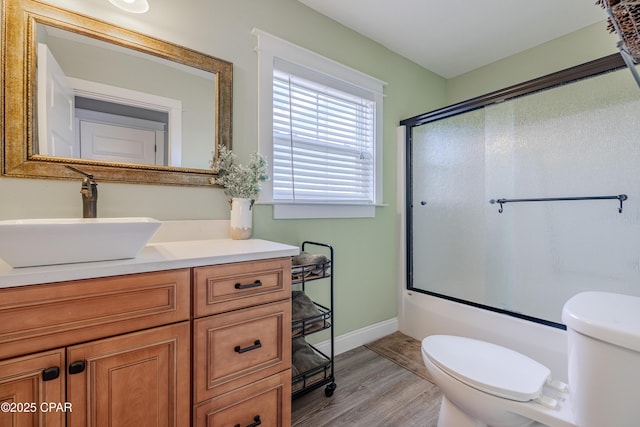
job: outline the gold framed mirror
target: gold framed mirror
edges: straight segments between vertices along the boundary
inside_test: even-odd
[[[208,163],[221,145],[231,148],[232,130],[232,63],[86,16],[33,0],[2,0],[2,31],[1,40],[3,64],[1,71],[4,126],[2,130],[2,175],[10,177],[60,179],[78,179],[78,175],[65,166],[73,165],[93,175],[97,181],[173,185],[208,185],[213,173]],[[58,75],[67,83],[60,86]],[[112,128],[123,133],[110,134]],[[62,101],[58,105],[48,97]]]

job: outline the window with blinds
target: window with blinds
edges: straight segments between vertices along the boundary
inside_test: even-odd
[[[374,95],[368,96],[362,89],[308,70],[292,69],[283,63],[275,63],[273,73],[273,137],[272,180],[274,201],[299,202],[316,202],[370,204],[375,203],[375,173],[376,161],[375,132],[376,104]]]

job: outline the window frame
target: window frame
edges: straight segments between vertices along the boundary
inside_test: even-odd
[[[257,39],[256,51],[258,55],[258,152],[269,160],[273,158],[273,81],[274,61],[284,61],[353,86],[370,93],[375,103],[374,154],[375,158],[373,167],[374,181],[374,200],[370,203],[307,201],[290,201],[274,200],[272,182],[268,181],[263,184],[258,204],[273,204],[274,219],[297,218],[346,218],[375,217],[375,207],[383,205],[382,179],[383,101],[383,90],[386,83],[380,80],[258,29],[254,28],[251,32]],[[269,174],[273,177],[272,162],[269,161]]]

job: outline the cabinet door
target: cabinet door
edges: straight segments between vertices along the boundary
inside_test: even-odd
[[[73,406],[73,412],[68,414],[69,427],[172,427],[189,426],[190,400],[190,330],[188,321],[176,324],[165,326],[74,346],[67,349],[68,397]]]
[[[65,410],[73,409],[65,405],[64,348],[8,360],[0,361],[0,426],[25,427],[63,427],[65,419]],[[56,406],[49,406],[50,402]]]

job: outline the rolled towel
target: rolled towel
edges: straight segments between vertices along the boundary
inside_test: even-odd
[[[291,374],[292,378],[293,379],[299,375],[300,373],[296,367],[296,366],[292,364],[291,370]]]
[[[302,252],[299,254],[292,257],[293,275],[294,277],[307,276],[313,274],[319,275],[325,273],[326,273],[327,263],[329,260],[325,255],[319,254],[311,254],[306,252]]]
[[[299,265],[320,264],[324,263],[329,260],[326,256],[319,254],[312,254],[305,252],[301,252],[300,254],[293,256],[292,261],[292,265]]]
[[[309,297],[302,291],[292,291],[292,320],[295,321],[318,316],[322,316],[322,313]]]
[[[320,355],[302,338],[297,338],[292,341],[292,365],[301,373],[307,372],[319,367],[327,365],[328,361]]]
[[[328,327],[330,324],[324,315],[307,295],[302,291],[292,291],[292,336],[295,337]]]

